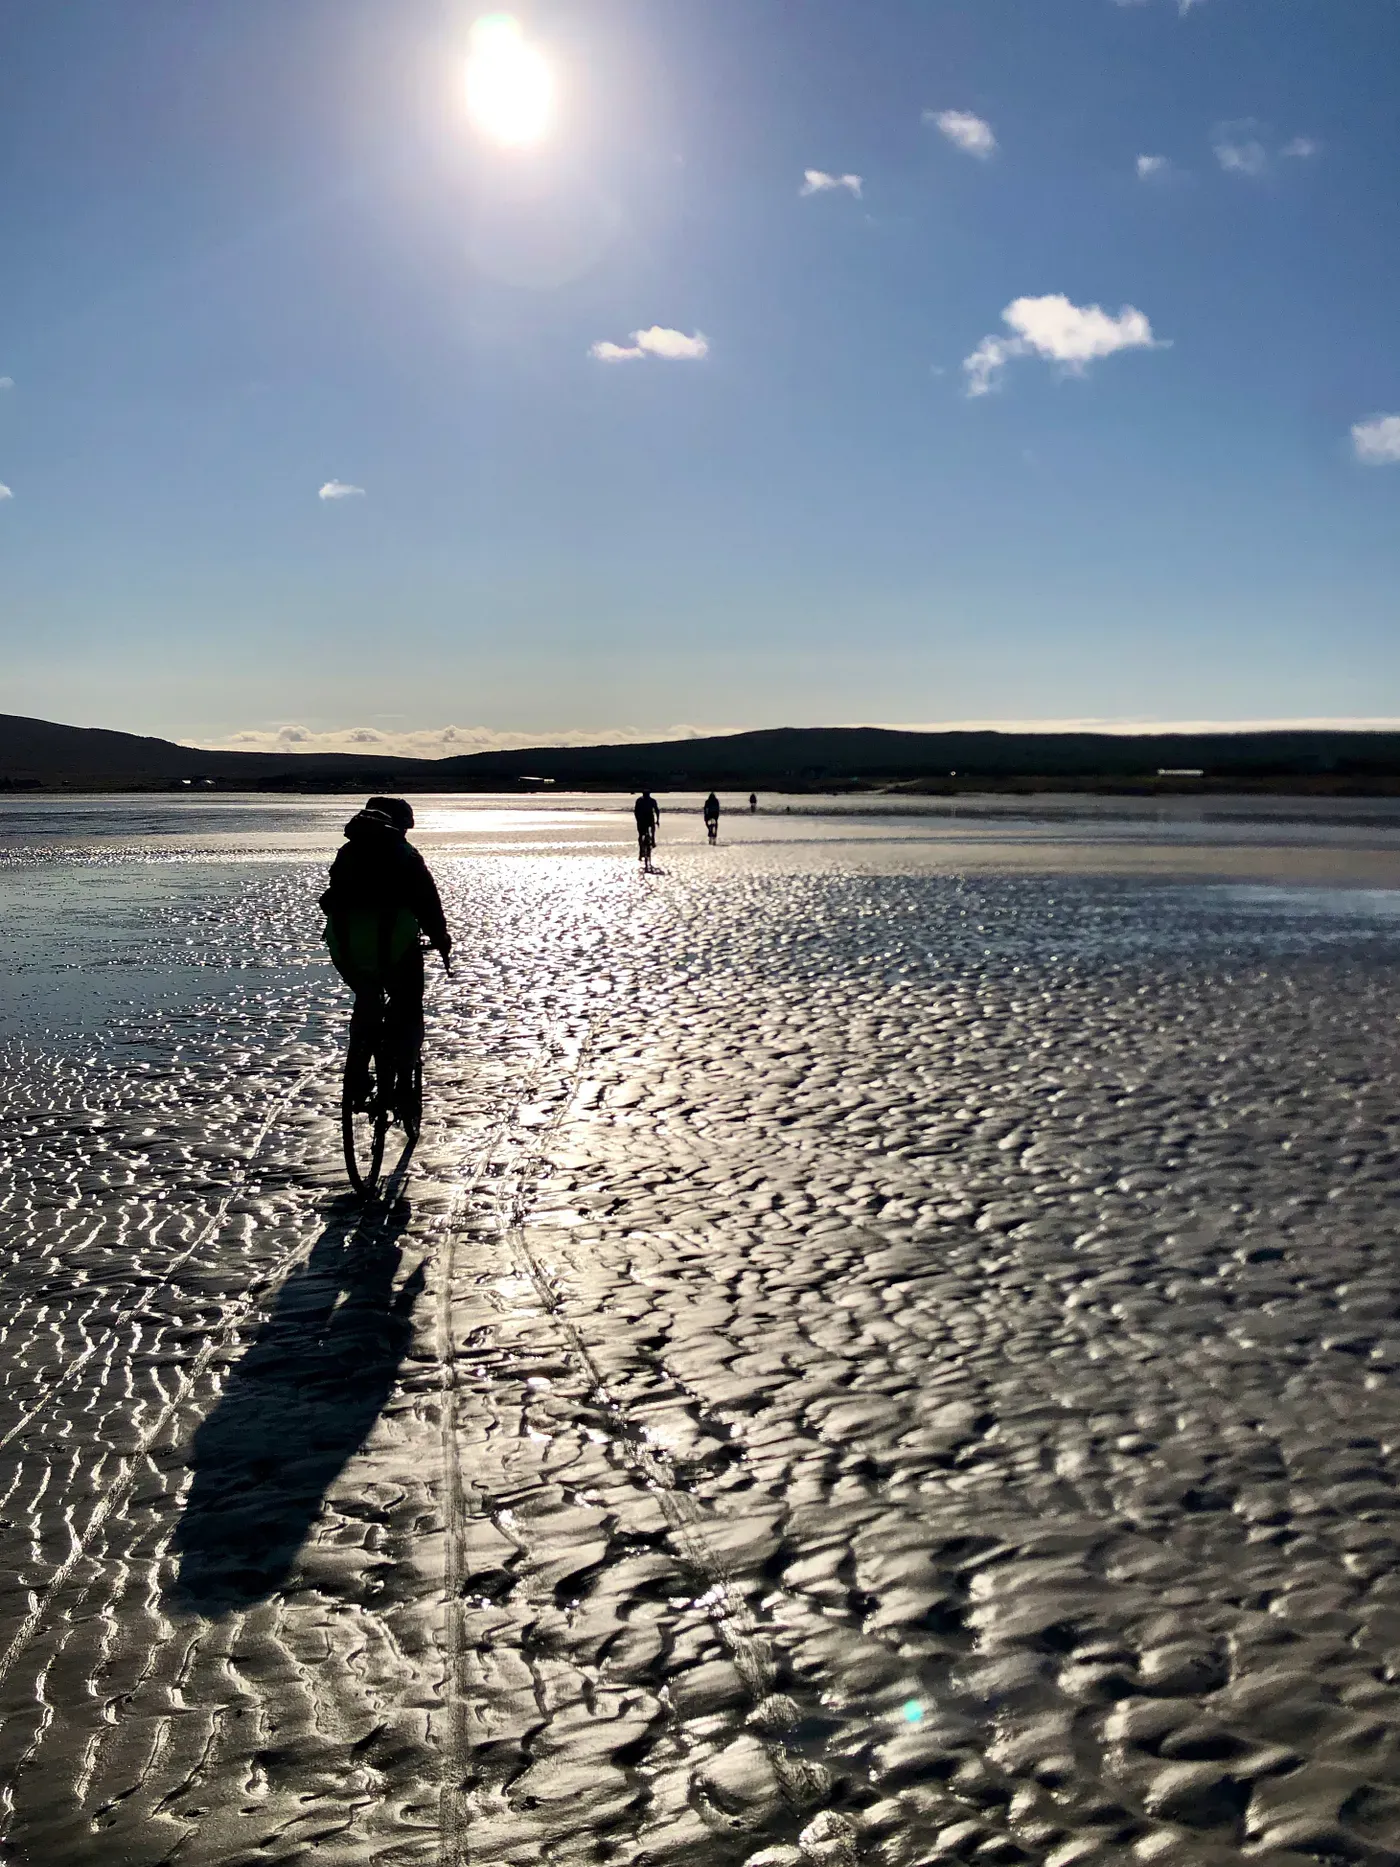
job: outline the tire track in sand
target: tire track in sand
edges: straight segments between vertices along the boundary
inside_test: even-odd
[[[464,1641],[462,1594],[465,1572],[463,1533],[468,1512],[458,1439],[458,1356],[453,1317],[456,1241],[469,1200],[489,1170],[497,1150],[538,1085],[549,1060],[548,1051],[538,1058],[519,1096],[492,1128],[473,1168],[458,1185],[444,1223],[443,1244],[438,1266],[439,1283],[436,1325],[440,1375],[441,1454],[443,1475],[445,1636],[444,1668],[447,1693],[447,1743],[439,1795],[440,1858],[445,1867],[461,1867],[468,1860],[463,1784],[468,1746],[462,1676]],[[571,1103],[581,1064],[572,1078],[568,1099]]]
[[[683,1485],[670,1454],[651,1443],[617,1397],[568,1310],[554,1278],[532,1250],[525,1228],[530,1188],[571,1111],[592,1051],[591,1026],[579,1044],[558,1106],[515,1174],[513,1188],[494,1199],[496,1230],[511,1265],[530,1286],[582,1372],[591,1403],[610,1428],[613,1445],[661,1510],[682,1564],[698,1586],[699,1600],[743,1683],[753,1715],[749,1728],[761,1745],[788,1808],[809,1819],[832,1786],[831,1773],[821,1764],[790,1752],[780,1734],[800,1716],[791,1701],[773,1695],[779,1672],[771,1634],[761,1627],[737,1586],[731,1566],[706,1533],[701,1509]],[[448,1604],[449,1728],[440,1818],[441,1867],[468,1867],[471,1857],[463,1784],[468,1774],[469,1746],[461,1675],[464,1646],[462,1528],[467,1512],[455,1431],[456,1350],[452,1337],[450,1273],[457,1224],[448,1240],[439,1304],[445,1394],[452,1396],[444,1407],[444,1473],[450,1513],[446,1585]],[[828,1837],[851,1849],[855,1830],[846,1817],[834,1815]],[[459,1223],[467,1198],[489,1167],[484,1159],[458,1197],[454,1217]]]

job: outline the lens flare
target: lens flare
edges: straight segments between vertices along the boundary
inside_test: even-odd
[[[555,89],[552,73],[540,52],[527,42],[519,22],[509,16],[493,15],[480,20],[472,27],[466,73],[466,99],[469,116],[481,133],[506,146],[524,146],[541,140],[548,128],[553,109]]]

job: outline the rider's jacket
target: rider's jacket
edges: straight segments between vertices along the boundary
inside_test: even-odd
[[[345,825],[346,841],[331,864],[329,887],[319,899],[327,915],[325,937],[334,965],[356,990],[385,983],[406,958],[415,952],[420,931],[438,951],[446,951],[450,943],[437,887],[421,855],[397,828],[376,811],[362,810]]]

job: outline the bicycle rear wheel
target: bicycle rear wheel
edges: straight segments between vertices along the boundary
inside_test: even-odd
[[[347,1051],[341,1102],[342,1135],[345,1163],[351,1185],[363,1198],[373,1196],[382,1166],[390,1113],[382,1101],[372,1040],[353,1031]],[[367,1095],[362,1086],[368,1083]]]

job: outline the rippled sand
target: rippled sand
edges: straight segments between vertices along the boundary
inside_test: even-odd
[[[268,837],[258,860],[187,842],[162,862],[142,835],[8,858],[0,1147],[0,1760],[7,1863],[510,1862],[912,1867],[918,1862],[1400,1862],[1400,1273],[1395,1268],[1397,895],[1244,885],[1264,838],[1202,886],[1159,848],[1156,879],[1115,872],[1114,855],[950,859],[948,838],[735,825],[721,849],[663,846],[664,876],[641,882],[607,822],[560,848],[436,855],[462,948],[459,978],[431,991],[428,1129],[393,1208],[364,1214],[343,1196],[334,1115],[345,1002],[317,947],[316,866]]]

